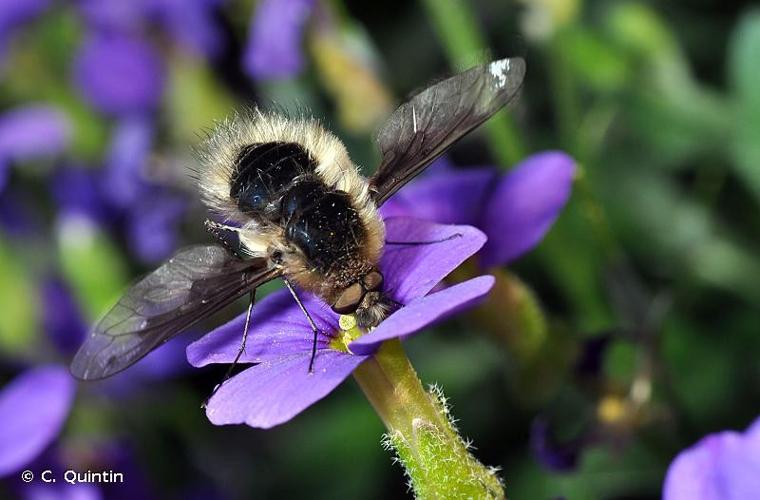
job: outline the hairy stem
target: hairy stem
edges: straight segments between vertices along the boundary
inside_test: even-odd
[[[403,466],[417,498],[504,498],[503,487],[494,470],[483,465],[470,453],[468,444],[462,440],[451,420],[444,396],[437,388],[429,392],[425,390],[398,340],[386,341],[374,356],[355,370],[354,377],[388,429],[384,444],[396,453],[397,459]]]

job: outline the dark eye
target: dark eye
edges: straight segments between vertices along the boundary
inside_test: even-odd
[[[339,314],[349,314],[355,312],[364,297],[365,291],[361,283],[356,282],[344,290],[332,306],[333,311]]]

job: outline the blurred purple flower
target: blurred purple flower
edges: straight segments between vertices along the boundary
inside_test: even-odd
[[[149,6],[155,0],[77,0],[77,7],[89,28],[105,32],[112,32],[137,33],[142,29]]]
[[[534,419],[531,425],[530,434],[530,449],[536,460],[549,470],[560,472],[570,471],[576,467],[579,455],[585,443],[583,439],[577,439],[564,443],[559,443],[553,433],[553,429],[546,417],[539,416]]]
[[[32,20],[46,10],[52,4],[51,0],[0,0],[0,59],[4,59],[5,52],[10,38],[16,28]]]
[[[156,18],[166,32],[181,46],[190,52],[212,58],[220,53],[223,46],[223,35],[217,22],[215,16],[221,0],[151,0]]]
[[[51,182],[51,190],[58,206],[58,215],[63,218],[71,216],[82,217],[103,228],[125,235],[131,252],[144,263],[155,263],[165,258],[176,248],[178,237],[178,227],[186,210],[187,204],[180,196],[163,187],[149,184],[140,179],[125,179],[122,183],[125,189],[134,189],[136,193],[133,197],[131,204],[124,206],[114,193],[114,188],[118,189],[118,184],[113,182],[114,177],[109,177],[107,172],[69,166],[58,171]]]
[[[0,390],[0,477],[16,472],[33,460],[48,447],[57,436],[67,417],[73,401],[75,390],[75,383],[65,367],[52,365],[25,371]]]
[[[0,198],[0,226],[7,235],[18,238],[29,237],[34,238],[44,234],[42,221],[43,217],[39,210],[40,208],[29,194],[19,190],[3,192]]]
[[[427,295],[442,279],[478,250],[485,241],[484,235],[473,227],[440,225],[407,218],[386,220],[387,238],[393,241],[435,241],[457,236],[434,244],[417,246],[388,246],[380,264],[385,277],[385,289],[393,299],[404,305],[369,333],[350,343],[347,351],[341,347],[339,317],[323,301],[305,293],[302,300],[323,334],[319,336],[313,374],[308,372],[312,343],[312,332],[302,312],[286,290],[275,292],[256,305],[249,333],[250,343],[241,359],[244,363],[259,363],[226,382],[208,402],[207,417],[216,425],[244,423],[254,427],[269,428],[287,421],[329,393],[375,352],[382,342],[390,339],[407,337],[435,322],[473,305],[485,296],[493,284],[493,277],[482,276]],[[188,361],[195,366],[204,366],[211,363],[231,363],[236,355],[245,319],[244,314],[208,334],[187,348]]]
[[[154,127],[150,119],[144,116],[131,116],[120,121],[113,133],[109,149],[103,181],[103,189],[109,203],[124,208],[134,204],[145,188],[142,172],[148,160],[152,145],[154,132]]]
[[[102,33],[115,33],[141,35],[149,26],[157,25],[179,45],[191,53],[211,57],[217,55],[222,48],[223,35],[215,18],[217,9],[223,0],[80,0],[77,5],[89,28]]]
[[[304,27],[315,5],[316,0],[264,0],[258,4],[252,18],[248,42],[244,57],[243,66],[248,75],[255,79],[284,79],[294,76],[302,70],[304,59],[302,47]]]
[[[680,453],[670,465],[665,479],[663,495],[664,500],[739,500],[760,498],[760,417],[745,432],[725,431],[707,436],[691,447]]]
[[[68,146],[71,136],[71,126],[65,115],[54,107],[45,105],[31,105],[7,111],[0,117],[0,191],[4,186],[7,176],[7,169],[13,161],[21,161],[51,156],[61,153]]]
[[[129,213],[126,230],[132,252],[143,262],[150,263],[161,261],[169,255],[177,246],[178,234],[178,224],[181,220],[187,206],[185,200],[165,192],[159,192],[154,196],[146,195],[142,201],[132,206]]]
[[[573,159],[563,152],[549,151],[531,155],[502,177],[495,168],[488,167],[463,169],[443,168],[408,185],[390,199],[381,210],[384,216],[397,215],[415,216],[442,223],[474,225],[484,231],[488,237],[488,241],[480,253],[480,263],[483,268],[502,265],[515,259],[539,243],[556,219],[570,196],[575,166]]]
[[[94,33],[87,37],[81,46],[74,62],[74,81],[84,98],[94,107],[102,113],[122,116],[143,114],[154,110],[160,102],[164,85],[164,69],[160,58],[151,45],[141,40],[123,34],[115,33]]]
[[[100,178],[101,172],[94,169],[74,166],[66,166],[57,170],[51,178],[49,185],[53,198],[56,203],[59,217],[82,217],[96,224],[105,225],[112,219],[112,214],[103,197]]]
[[[42,300],[40,301],[43,327],[47,335],[60,352],[69,355],[73,354],[81,345],[88,328],[80,309],[69,288],[63,280],[57,277],[50,277],[42,283],[41,292]]]

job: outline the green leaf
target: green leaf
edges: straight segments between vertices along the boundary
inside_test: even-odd
[[[629,79],[627,63],[623,55],[599,35],[591,31],[583,29],[572,29],[558,35],[558,46],[562,54],[569,61],[580,81],[595,90],[608,92],[616,90],[624,86]]]
[[[33,338],[37,327],[37,318],[34,305],[38,303],[32,282],[24,267],[20,265],[20,261],[6,244],[0,239],[0,304],[2,304],[2,314],[0,314],[0,351],[7,353],[18,353],[23,351],[25,347],[29,345]]]
[[[760,78],[760,10],[754,10],[744,16],[734,32],[730,44],[729,65],[730,79],[734,90],[737,108],[735,143],[733,148],[735,169],[760,201],[760,93],[757,86]]]
[[[108,237],[88,222],[80,219],[72,218],[62,225],[59,236],[59,255],[62,272],[73,288],[74,293],[90,319],[98,318],[116,301],[128,282],[127,270],[120,254]]]
[[[172,124],[171,131],[178,144],[191,144],[198,141],[198,132],[212,127],[214,121],[223,119],[234,110],[234,102],[232,97],[214,76],[208,67],[196,58],[176,54],[170,61],[170,83],[167,91],[168,123]]]

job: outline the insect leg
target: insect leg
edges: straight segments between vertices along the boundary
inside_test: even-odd
[[[208,402],[225,382],[230,378],[233,371],[242,355],[245,351],[247,340],[250,321],[252,310],[255,300],[256,289],[254,288],[250,293],[250,302],[247,311],[244,329],[240,347],[234,360],[227,370],[222,381],[214,387],[211,393],[201,406],[202,408],[206,407]]]
[[[297,294],[294,288],[287,278],[283,278],[283,279],[291,294],[306,317],[313,332],[312,352],[309,367],[309,372],[313,372],[313,366],[316,354],[317,337],[319,332],[319,330]]]
[[[447,237],[438,240],[424,241],[390,241],[386,240],[385,243],[387,245],[410,246],[418,246],[438,243],[448,241],[462,236],[462,233],[455,233]]]

